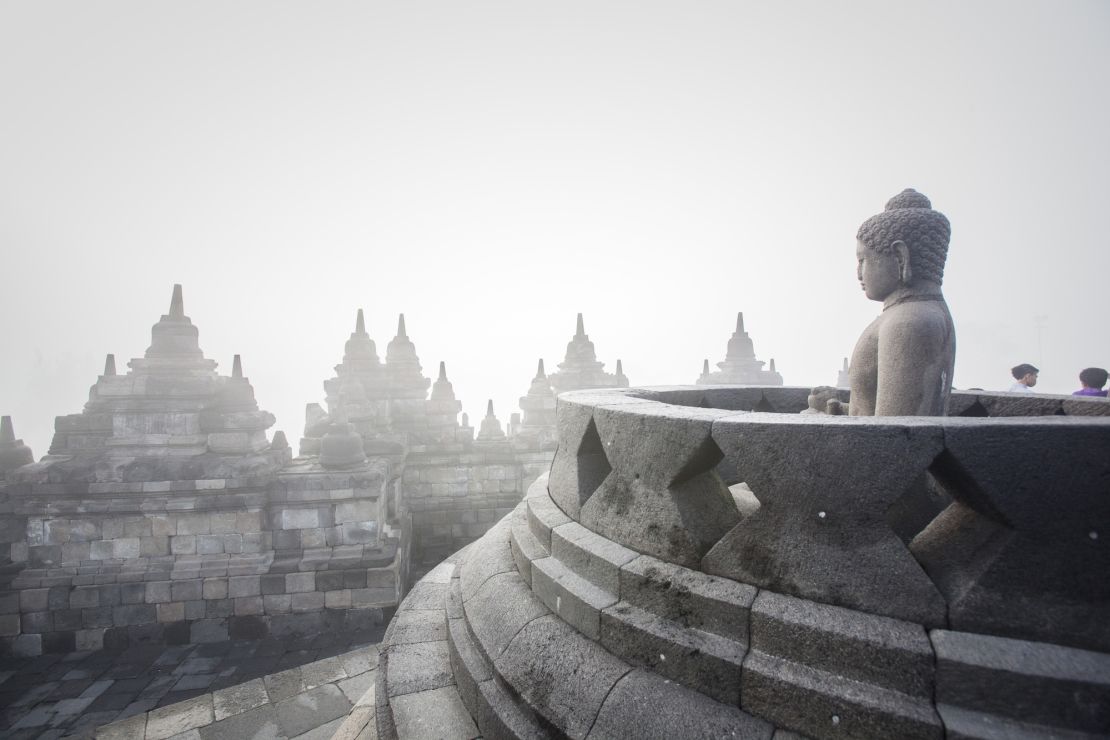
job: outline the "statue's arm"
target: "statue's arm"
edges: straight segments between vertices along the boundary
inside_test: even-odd
[[[938,382],[933,376],[943,353],[946,333],[945,327],[931,316],[913,313],[905,316],[894,316],[881,327],[878,340],[878,390],[875,408],[875,416],[921,415],[929,412],[924,408],[930,391]]]

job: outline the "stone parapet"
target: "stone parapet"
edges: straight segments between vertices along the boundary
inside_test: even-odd
[[[450,671],[437,651],[436,687],[404,687],[404,676],[431,670],[418,649],[382,667],[378,721],[382,737],[416,737],[395,719],[395,700],[406,695],[405,712],[416,712],[433,689],[462,703],[468,714],[440,732],[473,724],[482,735],[499,737],[704,736],[914,737],[1097,734],[1110,725],[1110,643],[1105,527],[1110,523],[1105,494],[1110,421],[1099,406],[1039,398],[1025,407],[1006,394],[953,394],[969,417],[830,417],[781,413],[805,408],[806,389],[705,387],[573,393],[559,397],[560,446],[549,479],[540,478],[517,509],[454,559],[450,576],[414,588],[424,620],[444,618]],[[673,716],[692,722],[659,734]]]

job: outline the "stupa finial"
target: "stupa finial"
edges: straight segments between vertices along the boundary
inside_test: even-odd
[[[15,438],[13,425],[10,416],[2,416],[0,419],[0,444],[14,444],[16,438]]]
[[[616,361],[616,369],[615,374],[619,376],[623,374],[622,360],[618,358]]]
[[[271,449],[277,451],[288,449],[289,445],[284,431],[279,430],[274,433],[271,445]]]
[[[538,361],[536,379],[542,379],[546,377],[544,365],[544,360],[540,357]]]
[[[241,379],[243,376],[241,357],[239,354],[235,354],[233,358],[232,378]]]
[[[398,321],[397,336],[407,338],[404,314],[400,313]]]
[[[772,373],[776,372],[776,367],[774,358],[771,358],[769,362],[769,369]]]
[[[738,312],[737,317],[736,329],[736,333],[741,334],[745,332],[744,325],[743,312]]]
[[[577,314],[576,332],[576,336],[585,336],[583,316],[582,312]]]
[[[704,359],[703,362],[702,374],[707,376],[710,372],[710,367],[708,359]]]
[[[109,353],[106,356],[103,374],[105,376],[115,376],[117,373],[114,354]]]
[[[356,325],[355,332],[359,334],[366,334],[364,315],[363,309],[359,308],[357,311]]]
[[[487,410],[486,415],[488,419],[494,417],[494,413],[493,402],[490,398],[487,403]]]
[[[462,415],[461,424],[462,427],[465,428],[469,427],[469,418],[468,414],[464,412]]]
[[[440,361],[439,366],[439,370],[438,381],[447,381],[445,365],[445,361]]]
[[[849,365],[848,358],[844,356],[842,364],[842,370],[846,373],[849,369]]]
[[[182,318],[185,316],[183,304],[182,284],[174,284],[168,316],[175,318]]]

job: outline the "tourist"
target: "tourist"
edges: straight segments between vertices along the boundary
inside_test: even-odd
[[[1033,389],[1037,382],[1039,370],[1031,364],[1023,363],[1012,368],[1011,373],[1016,382],[1011,385],[1008,390],[1009,392],[1030,393],[1034,392]]]
[[[1108,373],[1106,369],[1092,367],[1080,371],[1079,378],[1082,388],[1076,391],[1071,395],[1079,396],[1100,397],[1107,397],[1108,393],[1104,388],[1108,379]]]

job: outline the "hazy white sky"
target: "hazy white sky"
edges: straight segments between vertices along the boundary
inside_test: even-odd
[[[561,360],[579,310],[608,370],[619,356],[633,384],[693,383],[705,358],[721,361],[737,310],[743,310],[760,359],[774,358],[788,385],[828,384],[879,305],[866,300],[855,281],[854,234],[859,224],[905,186],[925,192],[954,225],[944,289],[957,324],[956,386],[1007,387],[1009,366],[1028,360],[1042,368],[1040,390],[1070,393],[1083,366],[1109,366],[1106,178],[1110,159],[1110,2],[1088,2],[555,2],[6,2],[0,3],[0,409],[39,456],[46,452],[55,415],[80,411],[109,351],[123,367],[149,344],[149,327],[168,306],[172,282],[184,283],[186,310],[200,328],[201,347],[229,373],[232,353],[241,353],[258,399],[297,445],[305,402],[320,401],[360,306],[382,355],[402,310],[428,375],[442,358],[475,426],[490,396],[505,423],[543,356],[551,369]]]

